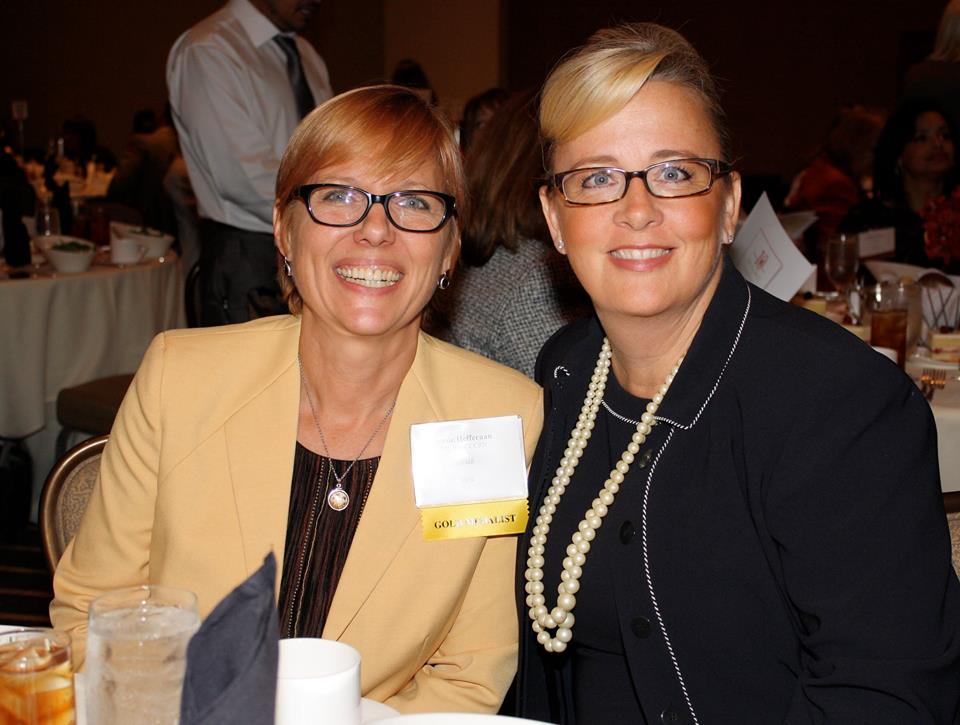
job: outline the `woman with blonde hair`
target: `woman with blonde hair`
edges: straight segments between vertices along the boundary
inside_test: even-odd
[[[355,90],[327,101],[306,118],[292,137],[278,173],[274,222],[282,276],[291,314],[210,329],[168,331],[154,340],[123,404],[102,459],[101,473],[81,527],[56,570],[51,616],[55,627],[70,630],[80,660],[90,600],[108,589],[150,583],[194,590],[203,617],[273,550],[283,567],[277,586],[281,636],[333,638],[355,646],[362,655],[361,692],[403,711],[496,711],[515,672],[516,637],[510,587],[515,540],[511,535],[425,541],[413,490],[411,426],[436,421],[521,416],[525,441],[513,441],[529,458],[540,424],[540,391],[516,372],[420,333],[420,316],[436,289],[445,287],[460,244],[458,216],[465,197],[460,155],[448,120],[410,90],[381,86]],[[477,497],[483,499],[491,480],[483,468],[475,472]]]
[[[954,722],[960,707],[960,585],[954,572],[938,477],[935,428],[928,404],[897,367],[828,320],[789,305],[745,282],[724,251],[736,228],[741,191],[714,82],[700,54],[674,30],[641,22],[601,31],[554,69],[542,92],[540,119],[548,177],[540,196],[554,245],[567,259],[595,305],[596,317],[564,327],[543,347],[535,376],[544,387],[545,421],[530,473],[531,519],[525,551],[518,556],[521,639],[517,689],[520,715],[562,723]]]
[[[904,81],[902,101],[921,100],[933,100],[947,112],[949,124],[954,128],[960,128],[960,0],[949,0],[944,9],[937,31],[932,53],[924,60],[910,68]]]

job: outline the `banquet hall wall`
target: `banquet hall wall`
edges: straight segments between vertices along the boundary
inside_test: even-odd
[[[609,0],[588,3],[581,0],[419,0],[415,12],[401,0],[374,0],[363,3],[325,2],[305,33],[327,60],[334,89],[340,91],[387,76],[398,58],[412,56],[421,60],[444,105],[456,113],[466,98],[496,83],[515,90],[536,85],[565,49],[584,41],[593,30],[620,20],[655,20],[681,29],[705,55],[728,89],[724,101],[731,118],[741,167],[749,173],[791,177],[810,156],[838,104],[859,102],[888,108],[894,103],[904,69],[927,53],[944,0],[812,0],[800,3],[736,0],[730,3]],[[0,5],[0,120],[9,120],[11,99],[28,98],[31,112],[26,127],[28,144],[44,147],[67,116],[80,112],[96,121],[101,141],[117,153],[128,139],[133,111],[144,106],[160,107],[165,99],[164,64],[168,48],[182,31],[219,6],[221,0],[168,3],[102,0],[80,3],[69,0],[14,0]]]

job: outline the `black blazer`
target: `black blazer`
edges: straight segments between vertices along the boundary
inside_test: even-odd
[[[940,493],[935,428],[930,409],[911,381],[897,367],[832,322],[782,302],[751,285],[726,260],[720,284],[679,373],[658,412],[659,428],[650,463],[641,469],[638,458],[597,535],[620,538],[609,578],[610,615],[618,618],[634,689],[621,697],[637,698],[648,722],[751,723],[793,722],[945,723],[957,721],[960,698],[960,586],[951,565],[949,536]],[[545,426],[530,470],[531,527],[581,405],[604,334],[596,318],[562,328],[545,346],[538,361],[537,379],[545,389]],[[517,701],[519,715],[560,723],[563,708],[549,693],[548,680],[572,676],[566,655],[546,654],[531,631],[523,587],[529,530],[518,552],[518,606],[521,625]]]

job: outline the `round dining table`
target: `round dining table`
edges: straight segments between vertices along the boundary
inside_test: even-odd
[[[163,330],[185,326],[182,278],[176,255],[127,266],[111,265],[107,254],[100,253],[88,271],[77,274],[59,274],[47,265],[31,268],[25,279],[22,272],[0,266],[0,438],[24,440],[33,460],[33,520],[43,483],[54,461],[58,428],[55,407],[59,390],[106,376],[135,372],[152,338]]]

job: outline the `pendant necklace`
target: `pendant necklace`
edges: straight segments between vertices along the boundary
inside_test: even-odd
[[[581,521],[566,550],[556,604],[552,611],[547,608],[544,594],[543,574],[545,545],[554,513],[588,444],[603,397],[609,373],[612,354],[609,340],[605,337],[578,419],[540,509],[532,533],[525,574],[528,612],[538,642],[549,652],[563,652],[572,638],[572,629],[575,619],[573,613],[584,565],[593,540],[640,448],[656,423],[655,415],[683,361],[682,356],[646,407],[626,448]]]
[[[343,488],[342,483],[382,428],[394,410],[397,400],[393,401],[373,432],[360,451],[342,474],[338,475],[333,465],[333,460],[329,453],[329,449],[319,422],[313,399],[306,381],[301,358],[299,354],[297,358],[301,382],[306,395],[313,419],[328,461],[328,468],[336,483],[336,487],[328,490],[326,498],[327,504],[330,508],[338,512],[346,509],[350,503],[350,496]]]

